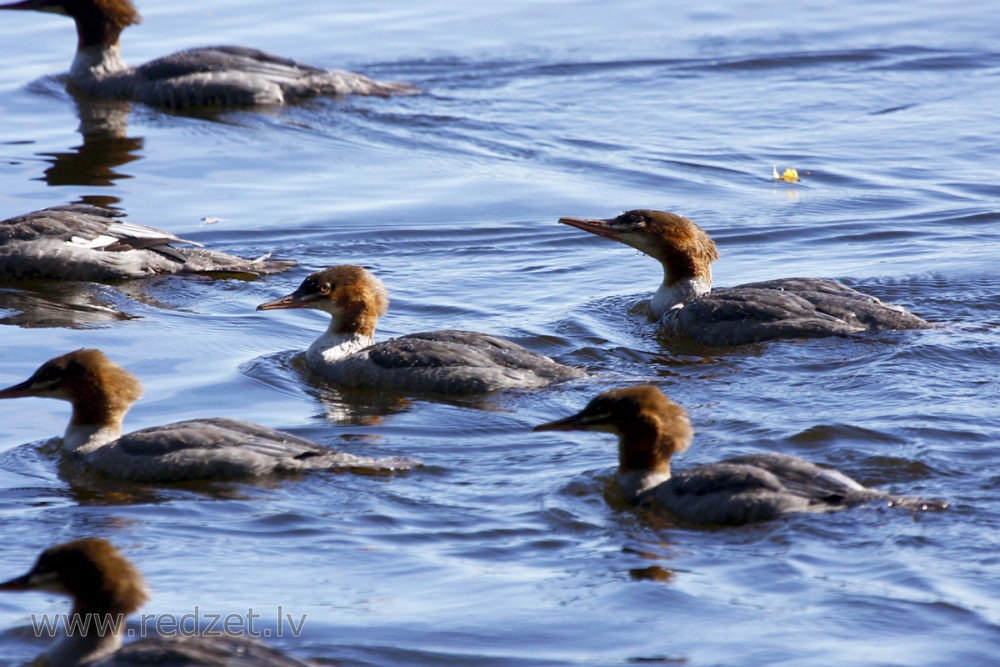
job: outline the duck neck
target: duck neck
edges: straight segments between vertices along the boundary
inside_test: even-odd
[[[46,654],[46,664],[50,667],[77,667],[108,656],[118,650],[122,645],[121,631],[125,621],[125,615],[120,610],[77,603],[68,618],[64,619],[66,624],[62,630],[65,634]]]
[[[670,479],[671,475],[669,470],[659,472],[647,471],[627,471],[619,470],[617,477],[619,485],[626,498],[633,502],[640,501],[646,493]]]
[[[79,424],[70,423],[63,436],[63,451],[81,453],[87,453],[117,439],[121,434],[121,425]]]
[[[88,46],[81,46],[77,51],[69,72],[69,79],[86,93],[115,97],[128,94],[125,88],[131,79],[128,75],[132,72],[122,59],[119,46],[116,42],[112,44],[99,44]],[[118,85],[112,85],[113,80]],[[100,89],[95,88],[100,83]]]
[[[374,336],[370,334],[357,332],[344,332],[341,324],[334,319],[324,334],[312,343],[307,352],[307,359],[311,365],[328,365],[342,360],[374,344]]]
[[[661,429],[658,421],[646,419],[639,415],[620,430],[619,441],[619,458],[618,481],[623,491],[630,499],[635,500],[643,493],[671,478],[670,457],[677,450],[673,439]]]
[[[121,435],[123,419],[131,404],[119,405],[111,397],[103,396],[98,399],[75,401],[73,405],[73,413],[63,438],[63,451],[84,453],[88,450],[95,449],[116,439]]]
[[[122,59],[120,49],[120,37],[123,29],[140,22],[141,18],[131,3],[126,0],[104,1],[78,4],[88,6],[86,11],[76,3],[70,3],[66,8],[75,21],[78,38],[77,51],[70,69],[70,81],[86,93],[104,98],[128,96],[134,83],[132,73]]]
[[[711,269],[707,268],[699,273],[691,273],[684,275],[677,275],[667,264],[663,263],[664,278],[661,284],[652,297],[650,303],[651,314],[655,319],[660,319],[674,309],[682,307],[687,303],[699,296],[710,292],[712,283]]]

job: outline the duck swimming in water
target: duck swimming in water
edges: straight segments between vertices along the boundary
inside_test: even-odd
[[[662,322],[666,333],[707,345],[738,345],[785,338],[818,337],[890,329],[927,329],[933,325],[900,308],[831,280],[808,278],[778,279],[719,289],[712,289],[711,263],[719,258],[716,246],[706,232],[694,222],[675,214],[657,210],[631,210],[611,219],[560,218],[559,222],[633,247],[659,261],[663,268],[664,280],[649,302],[651,315]]]
[[[255,276],[283,271],[296,265],[292,260],[273,260],[266,256],[250,260],[203,248],[178,248],[177,245],[201,245],[155,228],[119,220],[125,214],[84,204],[74,204],[48,208],[0,221],[0,279],[52,278],[64,280],[97,281],[137,278],[167,274],[244,274]]]
[[[71,402],[73,415],[62,439],[61,452],[86,469],[113,480],[150,483],[166,483],[199,480],[240,480],[274,474],[291,474],[316,470],[357,469],[403,469],[417,464],[408,459],[364,457],[336,451],[300,437],[253,423],[224,418],[202,418],[151,427],[121,435],[124,416],[143,391],[139,380],[95,349],[82,349],[48,360],[22,383],[0,390],[0,399],[31,397],[55,398]]]
[[[342,265],[315,272],[306,278],[294,293],[257,306],[257,310],[310,308],[327,312],[332,319],[326,332],[310,346],[306,353],[306,360],[311,370],[333,383],[353,387],[382,388],[439,393],[474,393],[513,388],[531,388],[585,376],[582,371],[559,363],[507,340],[486,334],[466,331],[446,330],[409,334],[378,343],[373,340],[377,321],[388,309],[388,295],[380,280],[360,266]]]
[[[408,84],[379,82],[358,74],[342,70],[324,70],[254,49],[229,46],[206,47],[184,50],[134,68],[126,65],[121,56],[120,36],[123,29],[140,22],[140,15],[130,0],[23,0],[0,6],[0,9],[40,11],[65,15],[75,19],[78,37],[77,51],[69,72],[69,81],[80,91],[95,97],[138,101],[152,106],[176,109],[195,107],[241,107],[263,105],[280,105],[319,95],[340,95],[353,94],[383,96],[414,93],[416,88]]]
[[[893,495],[880,490],[867,488],[840,472],[792,456],[770,453],[741,455],[676,473],[671,470],[671,458],[689,447],[694,432],[685,409],[669,399],[655,386],[644,385],[606,391],[593,399],[581,412],[566,418],[536,426],[534,431],[594,431],[616,434],[619,440],[619,464],[617,480],[624,495],[632,502],[665,510],[683,522],[698,525],[739,525],[775,519],[791,513],[821,513],[837,511],[859,504],[873,502],[914,510],[942,509],[948,505],[941,501]]]
[[[307,663],[297,660],[243,636],[223,634],[216,636],[175,634],[171,636],[154,635],[123,646],[125,617],[136,611],[147,601],[149,594],[141,573],[112,544],[102,538],[85,538],[50,547],[41,554],[30,571],[22,576],[0,583],[0,591],[44,591],[69,596],[74,604],[64,629],[66,634],[45,653],[42,664],[46,667],[145,667],[151,665],[183,667],[310,667]]]

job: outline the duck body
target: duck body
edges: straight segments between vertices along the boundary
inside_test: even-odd
[[[294,435],[253,423],[223,418],[189,420],[133,431],[106,443],[89,442],[67,453],[87,469],[116,480],[142,483],[167,483],[203,480],[223,481],[247,479],[272,475],[286,475],[318,470],[383,467],[390,462],[335,451]]]
[[[650,315],[662,323],[665,334],[689,339],[699,344],[725,346],[789,338],[809,338],[892,329],[932,329],[931,324],[897,306],[889,304],[832,280],[811,278],[788,278],[751,283],[729,288],[713,289],[711,264],[718,259],[717,247],[705,231],[691,221],[675,214],[652,210],[632,210],[611,219],[562,218],[559,222],[633,247],[659,261],[665,278],[650,300]]]
[[[324,70],[250,48],[223,46],[187,49],[134,68],[126,65],[120,53],[120,35],[124,29],[139,22],[140,16],[130,0],[24,0],[0,6],[0,9],[43,11],[71,16],[76,23],[78,38],[77,50],[68,75],[70,83],[79,90],[94,97],[137,101],[153,106],[174,109],[198,107],[240,107],[284,104],[320,95],[340,95],[353,94],[382,96],[414,93],[416,88],[408,84],[381,82],[345,70]]]
[[[93,662],[86,663],[87,667],[147,667],[151,665],[165,665],[171,667],[315,667],[309,663],[303,662],[253,640],[240,636],[178,636],[174,637],[149,637],[124,646],[106,658]]]
[[[791,338],[813,338],[837,335],[849,335],[869,331],[932,328],[929,323],[897,306],[885,303],[876,298],[832,280],[811,278],[789,278],[750,283],[734,287],[714,289],[662,314],[660,320],[666,334],[686,338],[701,344],[727,346]]]
[[[384,285],[362,267],[343,265],[316,272],[305,279],[296,292],[258,306],[258,310],[313,308],[329,313],[332,319],[328,330],[308,348],[305,357],[311,371],[333,383],[358,388],[388,388],[406,391],[441,393],[475,393],[514,388],[533,388],[584,376],[580,370],[559,363],[502,338],[470,331],[446,330],[410,334],[380,342],[374,340],[375,322],[387,311],[388,299]]]
[[[106,540],[99,538],[84,538],[51,547],[42,552],[32,569],[22,576],[0,583],[0,591],[45,591],[72,597],[73,609],[66,616],[76,623],[64,625],[66,632],[37,662],[47,667],[140,667],[148,665],[179,667],[310,667],[303,662],[242,636],[213,636],[195,635],[151,636],[123,646],[125,617],[139,609],[150,597],[143,577],[131,562]],[[93,622],[100,623],[103,631],[87,631]]]
[[[139,67],[118,69],[108,72],[104,68],[75,63],[70,72],[70,81],[78,89],[91,96],[142,102],[151,106],[177,110],[198,107],[233,107],[278,106],[318,96],[338,96],[352,94],[375,96],[412,93],[414,88],[405,84],[378,82],[362,75],[343,70],[324,70],[255,49],[235,46],[217,46],[187,49],[149,62]]]
[[[13,279],[48,278],[82,281],[101,281],[141,278],[155,275],[178,274],[245,274],[253,276],[284,271],[297,263],[290,260],[272,260],[267,256],[250,260],[201,247],[179,248],[175,245],[201,245],[155,228],[120,220],[124,214],[84,204],[75,204],[48,208],[0,221],[0,278]]]
[[[358,351],[330,362],[326,353],[331,349],[324,342],[314,343],[307,352],[307,363],[322,377],[336,384],[358,388],[390,387],[407,391],[442,393],[476,393],[515,388],[534,388],[582,376],[568,367],[535,353],[507,340],[481,333],[457,330],[442,330],[410,334],[372,344]]]
[[[738,525],[776,519],[790,513],[823,513],[837,511],[856,505],[879,500],[898,504],[903,499],[881,491],[868,489],[838,471],[822,467],[793,456],[774,454],[748,454],[682,471],[652,486],[647,485],[657,477],[635,479],[629,474],[619,474],[619,483],[631,502],[661,508],[689,523],[700,525]]]
[[[146,483],[235,480],[310,471],[360,468],[393,470],[411,467],[415,461],[398,458],[373,458],[338,452],[303,438],[253,423],[224,418],[194,419],[121,434],[123,416],[141,393],[141,386],[136,379],[97,350],[78,350],[46,362],[25,382],[0,390],[0,399],[28,397],[49,397],[70,401],[73,405],[73,415],[62,439],[61,451],[68,462],[113,480]]]
[[[947,502],[897,495],[865,487],[841,472],[792,456],[769,453],[741,455],[676,473],[671,470],[671,456],[688,448],[693,437],[693,429],[685,409],[666,398],[657,387],[643,385],[608,391],[596,396],[580,413],[535,427],[537,431],[585,430],[612,433],[619,437],[619,465],[616,477],[621,491],[630,502],[663,510],[681,522],[694,525],[741,525],[776,519],[794,513],[827,513],[870,502],[914,510],[943,509]]]

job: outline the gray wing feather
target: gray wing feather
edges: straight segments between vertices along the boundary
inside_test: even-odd
[[[92,249],[121,250],[153,247],[173,242],[201,246],[199,243],[183,239],[163,230],[143,225],[117,220],[125,214],[87,205],[77,204],[43,209],[5,220],[0,225],[0,243],[11,241],[28,241],[44,238],[56,238],[70,243],[74,238],[89,242],[105,237],[105,241],[97,245],[91,245]]]
[[[731,459],[714,465],[684,471],[672,477],[668,482],[678,497],[691,496],[704,496],[722,492],[735,494],[750,491],[782,491],[782,483],[773,473],[752,465],[741,465]]]
[[[721,462],[695,468],[678,474],[638,498],[639,502],[660,502],[681,519],[697,524],[737,525],[773,519],[792,512],[827,512],[874,500],[895,498],[880,490],[868,489],[838,471],[824,468],[795,457],[775,454],[754,454],[728,458]]]
[[[665,322],[668,332],[708,344],[736,345],[783,338],[824,336],[849,334],[867,330],[930,328],[930,324],[906,311],[834,281],[792,278],[747,284],[736,287],[714,290],[695,299],[673,312]]]
[[[133,93],[138,99],[154,105],[175,108],[211,105],[230,106],[279,105],[289,101],[320,95],[337,95],[354,94],[384,96],[415,93],[416,89],[408,84],[376,81],[365,76],[342,70],[325,70],[254,49],[226,46],[217,46],[186,50],[155,60],[136,69],[136,78]]]
[[[471,367],[491,367],[500,366],[515,369],[534,369],[540,366],[562,367],[562,365],[512,342],[482,333],[454,330],[439,331],[410,334],[379,343],[370,348],[370,359],[383,368],[438,368],[454,366]]]
[[[92,239],[107,233],[108,227],[125,214],[83,204],[52,207],[10,218],[0,222],[0,245],[16,241],[30,241],[45,237],[56,238],[68,241],[74,235]]]
[[[829,500],[839,497],[849,498],[854,493],[866,491],[865,487],[837,470],[826,468],[796,457],[777,454],[751,454],[726,459],[723,463],[751,466],[774,475],[780,482],[785,490],[809,498]]]
[[[227,273],[257,275],[278,272],[296,264],[291,260],[269,260],[267,256],[256,259],[247,259],[203,248],[177,248],[170,244],[202,245],[153,227],[117,220],[125,214],[83,204],[74,204],[43,209],[0,222],[0,275],[15,278],[43,277],[76,280],[104,280],[141,277],[153,274],[194,273]]]
[[[321,73],[323,70],[256,49],[228,46],[216,46],[184,50],[149,62],[137,68],[136,73],[145,79],[152,81],[161,81],[199,73],[229,71],[239,71],[291,79],[307,74]]]
[[[269,474],[350,468],[383,469],[405,469],[417,464],[414,460],[398,458],[373,458],[335,451],[313,442],[288,433],[252,423],[222,418],[191,420],[135,431],[83,455],[85,464],[110,478],[138,482],[173,482],[199,480],[226,480],[245,479]]]
[[[295,458],[305,455],[328,454],[332,451],[310,441],[285,432],[252,423],[223,418],[188,420],[131,432],[119,438],[116,442],[117,447],[127,455],[139,457],[157,457],[185,450],[195,449],[206,451],[235,447],[266,456]]]

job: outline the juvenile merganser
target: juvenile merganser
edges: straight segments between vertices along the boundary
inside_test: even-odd
[[[508,388],[531,388],[584,376],[582,371],[556,362],[504,339],[476,332],[448,330],[410,334],[378,343],[373,342],[377,321],[388,309],[388,295],[381,281],[360,266],[342,265],[315,272],[306,278],[294,293],[257,306],[257,310],[311,308],[327,312],[332,318],[328,330],[308,348],[306,359],[310,369],[337,384],[356,387],[384,388],[443,393],[476,393]]]
[[[28,380],[0,391],[0,399],[27,397],[46,397],[69,401],[73,407],[72,417],[63,437],[61,451],[73,461],[108,478],[122,481],[166,483],[199,480],[237,480],[273,474],[288,474],[306,471],[359,468],[370,469],[400,469],[412,466],[416,462],[398,458],[373,458],[338,452],[303,438],[252,423],[223,418],[196,419],[143,429],[121,436],[123,417],[142,392],[140,381],[95,349],[82,349],[48,360]]]
[[[818,337],[887,329],[925,329],[933,326],[900,308],[830,280],[807,278],[778,279],[712,290],[711,263],[719,258],[715,244],[704,230],[692,221],[675,214],[653,210],[630,210],[612,219],[560,218],[559,222],[631,246],[662,263],[664,279],[650,301],[651,316],[662,321],[667,333],[708,345],[737,345],[783,338]]]
[[[69,72],[69,80],[75,87],[94,97],[135,100],[154,106],[178,109],[200,106],[228,107],[282,104],[314,96],[354,94],[383,96],[416,92],[410,84],[375,81],[367,77],[343,70],[324,70],[254,49],[226,46],[189,49],[152,61],[137,68],[128,67],[121,57],[119,40],[123,29],[140,22],[140,15],[130,0],[24,0],[0,6],[0,9],[33,10],[67,15],[75,20],[78,36],[77,51]]]
[[[123,646],[122,637],[126,616],[138,610],[148,599],[148,590],[141,574],[112,544],[102,538],[84,538],[52,547],[42,552],[32,569],[22,576],[0,583],[0,591],[44,591],[69,596],[74,602],[64,630],[66,634],[44,654],[44,666],[49,667],[132,667],[155,665],[238,667],[308,667],[308,663],[302,662],[240,635],[211,636],[151,636]]]
[[[117,220],[125,214],[83,204],[74,204],[48,208],[0,221],[0,278],[14,279],[35,278],[92,281],[137,278],[161,274],[240,274],[261,275],[283,271],[297,264],[292,260],[270,260],[268,255],[250,260],[203,248],[176,248],[172,244],[202,245],[155,228]]]
[[[689,448],[694,432],[686,411],[668,398],[656,387],[645,385],[607,391],[592,399],[582,411],[570,417],[536,426],[534,431],[560,431],[577,430],[613,433],[619,437],[619,466],[616,479],[625,496],[632,502],[665,509],[682,521],[693,524],[737,525],[773,519],[795,512],[817,513],[837,511],[853,505],[875,501],[909,509],[942,509],[948,505],[942,501],[896,496],[879,490],[866,488],[838,471],[818,466],[793,456],[767,453],[737,456],[676,474],[671,474],[670,457]]]

